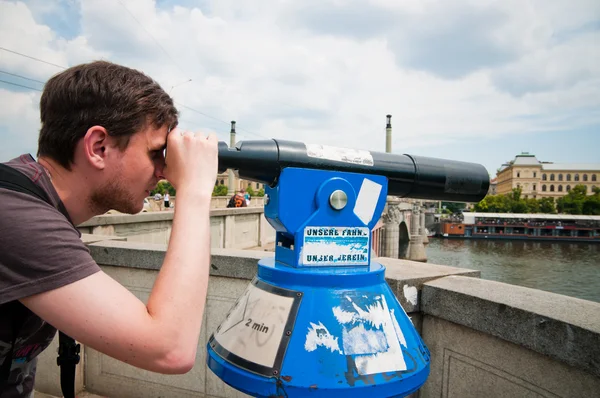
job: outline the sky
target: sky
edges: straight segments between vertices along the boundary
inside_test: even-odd
[[[39,129],[39,99],[46,80],[67,67],[103,58],[141,71],[155,79],[174,99],[181,114],[180,127],[194,131],[215,132],[221,140],[229,142],[229,121],[237,121],[238,141],[273,138],[384,152],[386,115],[392,114],[393,152],[481,163],[493,177],[499,167],[523,151],[535,154],[539,160],[560,163],[600,163],[600,3],[596,0],[301,0],[48,0],[0,1],[0,163],[25,153],[36,154]]]

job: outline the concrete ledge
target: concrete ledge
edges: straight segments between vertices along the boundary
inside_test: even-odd
[[[420,311],[421,288],[425,282],[451,275],[460,275],[480,277],[479,271],[446,266],[383,257],[374,259],[386,267],[386,280],[392,290],[407,313]],[[156,270],[161,268],[168,245],[107,240],[89,244],[91,254],[98,264],[105,265]],[[210,275],[250,280],[256,275],[258,260],[265,258],[273,258],[275,253],[257,250],[240,250],[211,248],[211,266]]]
[[[163,211],[159,212],[153,212],[139,213],[134,215],[126,214],[107,214],[93,217],[93,218],[77,226],[78,227],[91,227],[104,225],[127,224],[145,222],[172,220],[173,218],[174,212],[170,211]]]
[[[243,250],[221,249],[212,249],[211,254],[211,266],[210,275],[251,280],[257,274],[257,265],[259,260],[265,258],[273,258],[275,253],[256,250]]]
[[[92,234],[82,233],[81,235],[81,239],[83,243],[88,245],[94,243],[103,241],[114,240],[123,241],[127,241],[127,237],[122,237],[110,235],[106,235]]]
[[[96,216],[89,220],[77,226],[78,227],[90,227],[106,225],[126,224],[172,220],[174,215],[173,211],[160,211],[155,212],[150,212],[140,213],[132,215],[128,214],[107,214]],[[247,214],[260,214],[264,213],[264,207],[247,207],[245,208],[236,208],[214,209],[210,209],[210,216],[244,215]]]
[[[91,254],[95,261],[100,265],[120,266],[130,268],[138,268],[156,270],[161,268],[166,252],[167,244],[156,244],[133,242],[113,241],[111,240],[94,243],[88,245]]]
[[[211,209],[210,213],[211,217],[214,216],[240,215],[251,214],[260,214],[264,213],[264,207],[247,207],[243,208],[233,208],[215,209]]]
[[[430,315],[483,332],[525,347],[600,377],[600,303],[593,302],[538,290],[491,281],[459,276],[450,276],[423,284],[421,308],[424,314]]]
[[[130,268],[157,270],[162,266],[168,245],[106,240],[100,242],[96,242],[88,245],[92,256],[99,265],[105,265]],[[274,256],[273,252],[249,250],[219,249],[211,248],[211,264],[210,275],[251,280],[256,274],[258,260]]]
[[[480,271],[434,264],[392,258],[380,257],[374,260],[386,266],[386,280],[391,289],[402,305],[406,312],[418,312],[421,308],[421,292],[423,283],[436,279],[451,275],[459,275],[475,277],[480,277]]]

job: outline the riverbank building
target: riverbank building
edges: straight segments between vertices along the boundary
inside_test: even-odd
[[[543,162],[538,160],[535,155],[523,152],[513,160],[502,165],[497,174],[497,194],[509,194],[513,188],[522,188],[522,198],[536,198],[551,197],[556,199],[565,195],[576,185],[584,185],[588,195],[593,194],[593,189],[600,186],[600,163],[563,163]]]

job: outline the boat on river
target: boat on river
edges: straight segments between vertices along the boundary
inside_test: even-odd
[[[485,239],[512,239],[544,241],[562,241],[595,242],[600,243],[600,216],[557,214],[528,214],[463,212],[462,220],[442,220],[440,227],[440,236],[446,238]]]

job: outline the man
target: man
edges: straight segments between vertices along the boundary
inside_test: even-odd
[[[170,207],[170,197],[168,192],[165,192],[164,199],[164,208],[167,209]]]
[[[238,193],[234,193],[230,199],[227,205],[228,208],[232,208],[247,207],[247,204],[245,198],[243,194],[245,190],[242,190]]]
[[[209,212],[211,195],[217,170],[217,138],[213,135],[205,136],[176,129],[178,114],[171,99],[155,81],[137,71],[107,62],[95,62],[73,67],[51,78],[46,85],[40,101],[41,126],[37,162],[30,155],[22,155],[6,164],[23,173],[46,192],[53,205],[30,195],[0,188],[0,364],[12,358],[8,380],[0,384],[0,397],[29,397],[34,387],[36,357],[51,341],[57,328],[84,344],[131,365],[152,371],[169,374],[186,373],[194,365],[207,289],[210,254]],[[178,206],[174,214],[171,237],[162,267],[146,305],[125,288],[100,270],[81,241],[75,226],[110,209],[133,214],[142,210],[143,200],[163,177],[177,189]],[[69,221],[58,209],[66,209]]]

